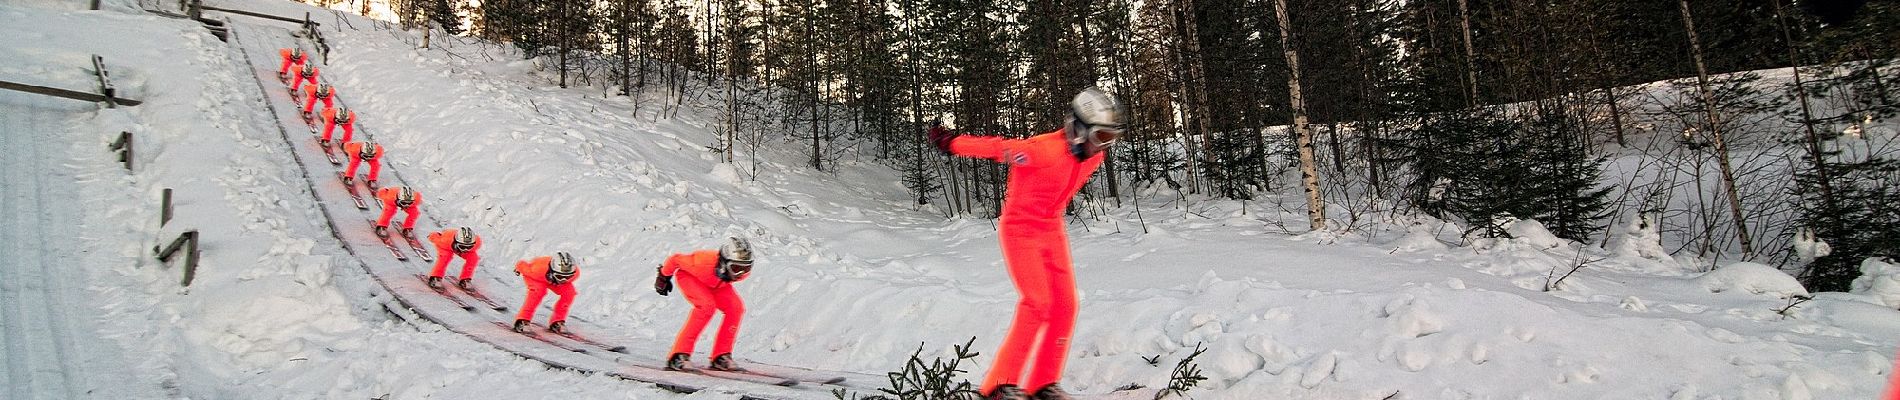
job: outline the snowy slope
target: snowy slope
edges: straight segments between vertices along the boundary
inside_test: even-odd
[[[1900,313],[1863,296],[1828,293],[1782,317],[1783,297],[1776,276],[1742,268],[1714,279],[1667,261],[1621,255],[1595,263],[1553,292],[1542,291],[1551,270],[1602,251],[1535,237],[1448,249],[1433,225],[1351,234],[1283,235],[1279,224],[1301,216],[1219,201],[1168,203],[1161,192],[1142,206],[1145,234],[1131,208],[1071,224],[1083,308],[1065,386],[1080,392],[1102,392],[1127,384],[1161,385],[1172,363],[1202,343],[1212,349],[1198,360],[1211,380],[1190,394],[1199,399],[1272,398],[1871,398],[1885,384],[1900,337]],[[748,234],[762,253],[758,273],[740,286],[749,309],[737,353],[764,362],[873,374],[896,369],[920,342],[934,356],[974,336],[977,350],[990,353],[999,341],[1016,296],[1002,267],[991,220],[941,218],[912,208],[894,174],[874,164],[848,165],[836,173],[804,169],[796,149],[767,148],[759,181],[748,181],[707,152],[716,105],[666,118],[595,88],[561,89],[499,47],[447,40],[447,49],[417,50],[411,34],[322,17],[335,50],[325,73],[389,152],[393,170],[427,196],[428,226],[471,225],[487,237],[480,283],[516,301],[520,284],[507,270],[512,261],[559,250],[579,254],[586,271],[573,317],[632,343],[635,354],[658,358],[688,309],[681,298],[651,294],[652,267],[669,253],[710,247],[727,234]],[[175,369],[124,382],[134,397],[277,398],[670,398],[650,385],[546,369],[454,332],[402,324],[381,310],[387,296],[331,235],[281,135],[241,53],[186,23],[135,12],[77,12],[69,5],[33,2],[0,5],[0,51],[81,59],[91,50],[125,62],[120,82],[148,105],[114,112],[63,111],[87,136],[66,137],[81,202],[43,204],[87,221],[74,248],[84,250],[92,284],[67,318],[97,314],[101,336],[130,351],[114,354],[145,370]],[[207,234],[204,266],[189,291],[176,288],[177,271],[146,260],[151,244],[190,227]],[[108,131],[140,130],[142,171],[127,179],[100,149]],[[161,230],[150,206],[159,187],[179,188],[179,218]],[[221,5],[294,16],[310,9],[286,2],[246,0]],[[0,76],[15,76],[82,64],[5,61]],[[239,42],[266,38],[268,23],[240,20]],[[137,28],[101,33],[78,28],[101,20]],[[8,234],[37,232],[9,217]],[[66,74],[65,82],[83,88],[84,74]],[[1162,368],[1140,360],[1160,354]],[[970,379],[988,369],[985,355]]]

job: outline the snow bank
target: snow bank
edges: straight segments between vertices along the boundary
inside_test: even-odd
[[[1810,294],[1795,278],[1773,267],[1751,262],[1735,262],[1692,279],[1698,284],[1713,293],[1736,291],[1759,295],[1769,295],[1781,298],[1785,298],[1799,295],[1804,296]]]
[[[1873,297],[1888,307],[1900,309],[1900,267],[1878,258],[1867,258],[1862,263],[1860,267],[1861,276],[1852,281],[1850,293]]]

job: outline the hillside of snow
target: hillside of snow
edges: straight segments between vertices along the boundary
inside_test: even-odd
[[[388,296],[361,271],[330,232],[293,157],[236,42],[290,39],[294,25],[230,15],[237,38],[227,45],[194,23],[147,13],[131,1],[108,1],[104,11],[86,11],[84,2],[9,0],[0,9],[0,79],[87,89],[91,54],[104,54],[119,88],[145,105],[104,110],[71,101],[0,91],[0,129],[41,149],[40,159],[4,157],[6,254],[5,294],[28,293],[29,282],[56,281],[36,307],[5,297],[6,398],[733,398],[729,393],[674,394],[647,384],[549,369],[431,325],[403,323],[383,310]],[[1303,223],[1304,214],[1152,191],[1104,215],[1068,221],[1082,306],[1064,387],[1095,394],[1130,384],[1164,386],[1171,366],[1198,346],[1210,349],[1196,360],[1209,380],[1189,393],[1196,399],[1483,399],[1487,398],[1852,399],[1876,397],[1891,377],[1900,340],[1900,311],[1882,294],[1815,293],[1811,301],[1786,273],[1752,263],[1725,264],[1710,273],[1668,257],[1652,230],[1623,223],[1607,248],[1558,240],[1527,221],[1516,238],[1458,246],[1457,231],[1434,221],[1404,221],[1365,231],[1287,235],[1281,226]],[[509,271],[513,261],[565,250],[579,256],[585,272],[572,316],[642,343],[670,343],[689,307],[681,297],[652,293],[653,267],[671,253],[711,248],[731,234],[751,237],[761,258],[752,277],[738,285],[748,309],[736,352],[741,359],[873,375],[895,370],[922,344],[925,356],[944,356],[973,336],[980,355],[967,379],[980,380],[1016,306],[1016,291],[1002,265],[994,222],[916,209],[894,171],[867,159],[822,172],[805,167],[797,146],[765,146],[756,181],[710,152],[721,107],[707,102],[661,116],[655,101],[603,95],[599,88],[558,89],[538,66],[497,45],[439,38],[425,51],[417,34],[280,0],[224,0],[214,5],[282,15],[314,12],[333,48],[323,72],[390,153],[389,169],[426,194],[427,226],[471,226],[485,237],[479,280],[518,299],[522,282]],[[150,250],[189,228],[202,232],[204,256],[192,286],[179,288],[179,264],[152,261]],[[104,146],[121,130],[137,133],[136,173],[127,174]],[[160,228],[155,203],[162,188],[174,188],[177,216]],[[1545,288],[1580,260],[1593,260],[1551,291]],[[76,321],[42,332],[41,320]],[[1891,280],[1900,269],[1869,264]]]

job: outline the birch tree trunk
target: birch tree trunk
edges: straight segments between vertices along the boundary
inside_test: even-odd
[[[1693,58],[1697,67],[1699,93],[1705,108],[1708,127],[1708,133],[1717,153],[1717,160],[1720,170],[1724,190],[1728,198],[1729,207],[1742,249],[1744,260],[1752,259],[1753,255],[1752,241],[1742,211],[1728,150],[1719,126],[1720,117],[1709,84],[1708,73],[1693,21],[1688,0],[1678,0],[1683,19],[1690,41]]]
[[[1291,28],[1286,9],[1286,0],[1276,0],[1275,4],[1280,30],[1280,38],[1290,72],[1288,81],[1291,107],[1294,115],[1293,128],[1296,134],[1298,150],[1301,164],[1302,182],[1307,199],[1307,205],[1311,229],[1317,231],[1325,228],[1324,204],[1321,197],[1311,133],[1302,92],[1300,74],[1301,70],[1297,52],[1291,45]]]

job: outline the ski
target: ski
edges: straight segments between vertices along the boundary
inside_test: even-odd
[[[801,381],[791,379],[748,372],[741,370],[727,371],[702,368],[693,368],[686,371],[712,377],[772,385],[786,387],[798,386]]]
[[[506,311],[508,307],[490,298],[478,290],[472,287],[468,288],[462,288],[458,287],[459,290],[473,298],[487,305],[492,309],[496,311]]]
[[[338,177],[343,183],[348,193],[351,197],[355,206],[360,210],[367,210],[367,204],[358,190],[355,184],[348,179],[348,177],[339,172]]]
[[[463,300],[454,296],[448,291],[446,287],[441,288],[429,288],[432,290],[441,295],[445,298],[453,302],[466,311],[474,311],[474,307]],[[415,274],[427,288],[429,276],[422,274]]]
[[[743,367],[739,368],[742,372],[752,374],[784,379],[790,379],[805,382],[834,385],[841,384],[848,379],[844,377],[828,375],[814,375],[807,372],[785,367],[781,367],[763,364],[755,364],[749,368]]]
[[[561,332],[556,334],[575,341],[581,343],[597,347],[612,352],[627,354],[628,352],[626,346],[608,345],[574,333],[570,331],[566,332]]]
[[[392,239],[386,234],[376,234],[376,235],[386,247],[390,250],[397,260],[407,262],[408,260],[407,256],[395,245]],[[366,220],[373,229],[376,225],[374,220]]]
[[[334,149],[327,145],[323,145],[323,150],[328,161],[335,166],[340,166],[342,163],[342,161],[336,153]]]
[[[405,240],[411,248],[419,257],[425,261],[434,261],[434,257],[430,253],[412,233],[403,235]]]
[[[531,329],[527,332],[520,332],[519,334],[529,337],[559,348],[573,352],[582,353],[587,353],[587,350],[563,343],[543,336]],[[499,321],[490,321],[508,332],[513,332],[513,328],[510,324]]]

